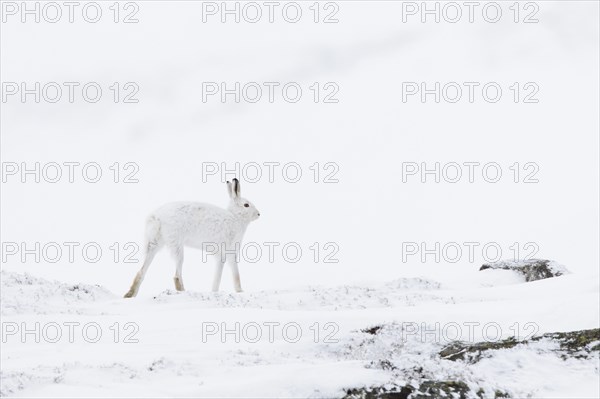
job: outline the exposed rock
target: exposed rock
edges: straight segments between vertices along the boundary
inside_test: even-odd
[[[439,398],[460,399],[466,399],[470,390],[467,384],[461,381],[437,381],[430,380],[422,382],[418,389],[409,384],[405,386],[394,386],[390,388],[383,387],[357,388],[347,390],[343,399],[435,399]],[[509,394],[500,390],[496,390],[492,399],[510,398]],[[491,396],[485,396],[485,391],[481,389],[475,394],[482,399],[487,399]]]
[[[494,399],[506,398],[510,398],[510,396],[508,393],[498,390],[497,389],[494,393]],[[477,393],[477,396],[482,399],[484,399],[486,398],[485,393],[486,392],[482,389],[479,389]]]
[[[361,388],[355,388],[346,390],[346,394],[342,399],[407,399],[412,392],[414,392],[414,387],[408,385],[404,387],[395,387],[387,388],[383,387]]]
[[[411,385],[401,386],[388,388],[384,387],[356,388],[347,390],[344,399],[424,399],[441,398],[466,399],[469,388],[466,383],[459,381],[440,381],[426,380],[421,383],[417,389]]]
[[[522,343],[513,338],[508,339],[496,342],[480,342],[472,344],[456,341],[446,346],[438,353],[442,358],[453,361],[460,360],[465,360],[471,363],[475,363],[481,359],[484,352],[489,350],[508,349]]]
[[[441,398],[464,399],[474,397],[485,399],[493,399],[510,398],[512,394],[500,387],[485,388],[471,380],[465,379],[446,379],[435,380],[433,375],[420,368],[408,369],[391,360],[383,360],[371,361],[366,367],[387,370],[392,373],[390,383],[383,386],[376,386],[346,389],[344,399],[424,399]],[[600,329],[591,329],[578,331],[548,333],[525,340],[520,341],[514,338],[507,339],[496,342],[482,342],[474,343],[454,342],[445,346],[438,354],[443,359],[453,361],[462,361],[472,365],[482,359],[494,356],[494,351],[531,345],[531,350],[553,351],[563,359],[572,358],[588,358],[600,355]],[[376,339],[388,331],[388,325],[376,325],[360,330]],[[399,379],[403,381],[410,381],[410,384],[396,385]]]
[[[420,384],[418,391],[409,398],[414,399],[444,398],[455,398],[466,399],[469,388],[466,383],[459,381],[425,381]]]
[[[558,341],[562,352],[562,357],[565,358],[569,356],[578,358],[579,357],[583,357],[594,351],[596,352],[600,352],[600,329],[589,329],[591,330],[586,330],[567,332],[561,332],[544,334],[543,336],[534,338],[531,340],[538,340],[542,338],[549,338]]]
[[[491,269],[511,270],[521,273],[525,278],[526,282],[534,281],[553,277],[557,277],[569,273],[569,271],[563,266],[554,261],[539,259],[531,259],[527,260],[514,261],[506,260],[481,265],[480,271]]]
[[[571,357],[584,357],[588,355],[593,351],[600,352],[600,329],[585,330],[568,332],[548,333],[522,341],[518,341],[514,338],[511,338],[496,342],[481,342],[472,344],[460,342],[453,342],[442,349],[439,354],[442,358],[453,361],[460,360],[466,361],[470,363],[477,363],[489,350],[509,349],[519,345],[525,345],[545,339],[549,339],[555,341],[559,344],[559,351],[562,358]]]
[[[377,334],[377,332],[383,327],[379,325],[377,325],[361,330],[362,332],[373,335]]]

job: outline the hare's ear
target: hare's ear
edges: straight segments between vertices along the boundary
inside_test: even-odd
[[[240,184],[237,178],[234,178],[233,181],[232,185],[233,195],[235,198],[239,198],[241,189],[240,188]]]
[[[229,181],[227,181],[227,189],[229,197],[232,199],[234,198],[234,192],[232,183]]]

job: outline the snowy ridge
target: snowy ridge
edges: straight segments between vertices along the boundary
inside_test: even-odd
[[[81,307],[87,303],[106,300],[116,297],[112,293],[100,286],[84,284],[67,284],[35,277],[27,273],[19,273],[9,272],[2,270],[0,274],[1,287],[0,296],[0,309],[2,315],[8,315],[26,313],[42,314],[51,313],[82,313]]]
[[[3,346],[0,391],[1,396],[56,397],[83,396],[108,397],[235,397],[296,398],[346,397],[359,399],[372,390],[412,392],[412,399],[420,392],[435,398],[450,388],[447,397],[494,398],[497,392],[515,397],[595,397],[600,393],[596,383],[600,373],[597,336],[573,352],[563,350],[560,337],[541,334],[597,328],[597,320],[579,318],[597,311],[597,282],[573,274],[526,283],[506,276],[513,274],[499,269],[485,274],[474,270],[460,277],[460,285],[423,278],[403,278],[371,286],[353,285],[332,287],[314,286],[293,290],[268,290],[236,294],[164,291],[156,296],[125,300],[96,285],[71,285],[18,273],[2,272],[2,321],[31,329],[33,324],[79,322],[73,342],[66,340],[66,328],[59,343],[31,342],[31,335],[11,334]],[[438,330],[450,322],[462,327],[467,323],[494,324],[500,329],[499,341],[488,347],[480,327],[473,337],[456,339]],[[449,344],[474,345],[482,342],[485,349],[472,356],[449,356],[443,352]],[[103,334],[98,343],[82,338],[81,327],[86,323],[95,323]],[[293,323],[302,331],[297,342],[282,334],[282,325]],[[257,341],[244,338],[268,323],[278,323],[272,338],[264,326]],[[511,341],[515,323],[519,323],[518,342]],[[527,322],[535,324],[535,330],[527,329]],[[439,332],[429,335],[421,330]]]
[[[153,298],[157,301],[161,302],[184,301],[191,300],[199,302],[199,306],[204,308],[221,307],[235,307],[266,308],[284,310],[332,310],[361,309],[398,306],[411,306],[417,303],[427,302],[431,301],[435,302],[450,303],[451,299],[430,294],[429,291],[441,289],[440,283],[422,278],[401,278],[376,287],[368,287],[355,285],[334,287],[310,286],[300,291],[283,290],[263,291],[252,293],[207,293],[187,291],[179,292],[168,289]]]

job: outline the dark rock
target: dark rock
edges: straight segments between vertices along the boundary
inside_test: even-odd
[[[355,388],[347,390],[344,399],[424,399],[441,398],[466,399],[469,388],[467,384],[461,381],[442,381],[426,380],[421,383],[418,389],[410,385],[387,388],[383,387],[359,388]]]
[[[383,327],[379,325],[375,325],[377,326],[374,326],[361,330],[362,332],[373,335],[377,334],[377,332]]]
[[[464,360],[470,363],[475,363],[481,359],[484,352],[489,350],[508,349],[518,345],[520,342],[513,338],[508,339],[496,342],[480,342],[472,344],[460,342],[454,342],[446,346],[439,353],[442,358],[453,361],[460,360]]]
[[[394,387],[387,389],[383,387],[359,388],[355,388],[346,390],[346,394],[342,399],[408,399],[409,395],[415,390],[412,386],[408,385],[403,387]]]
[[[487,392],[480,386],[469,386],[465,381],[457,380],[435,380],[431,374],[426,374],[421,367],[403,368],[386,359],[369,362],[365,367],[389,370],[393,376],[389,383],[384,386],[375,386],[346,389],[344,399],[430,399],[441,398],[464,399],[474,396],[483,399],[499,399],[511,397],[509,392],[499,389]],[[482,342],[474,343],[454,342],[444,347],[439,354],[441,358],[452,361],[462,361],[473,364],[485,357],[491,357],[494,350],[509,349],[519,346],[533,345],[542,340],[552,340],[556,345],[541,344],[541,350],[553,350],[564,359],[575,357],[590,357],[593,351],[596,357],[600,351],[600,329],[592,329],[579,331],[548,333],[525,340],[520,341],[514,338],[507,339],[496,342]],[[362,332],[372,335],[383,334],[387,331],[387,327],[381,325],[363,329]],[[411,384],[398,385],[392,381],[399,377],[404,381],[415,381]],[[533,347],[532,350],[539,350],[539,347]]]
[[[525,278],[526,282],[534,281],[553,277],[557,277],[569,273],[569,271],[563,266],[551,260],[533,259],[528,260],[516,261],[507,261],[507,260],[481,265],[480,271],[491,269],[511,270],[521,273]]]
[[[419,387],[417,392],[411,396],[411,399],[449,398],[455,398],[466,399],[469,388],[466,383],[459,381],[424,381]]]
[[[589,329],[591,330],[586,330],[567,332],[548,333],[541,336],[533,338],[532,340],[538,340],[542,338],[549,338],[558,341],[562,352],[563,352],[562,357],[565,358],[569,356],[578,358],[583,357],[594,351],[600,352],[600,329]]]
[[[494,399],[506,398],[510,398],[510,396],[507,392],[499,391],[501,390],[496,390],[494,393]],[[477,397],[481,398],[482,399],[487,399],[486,395],[485,397],[485,392],[481,387],[477,392]]]
[[[445,399],[466,399],[469,391],[469,386],[461,381],[440,381],[426,380],[421,383],[417,389],[411,385],[399,386],[388,388],[381,387],[361,388],[354,388],[346,390],[346,395],[343,399],[430,399],[434,398]]]
[[[592,329],[579,331],[552,333],[547,333],[527,340],[519,341],[512,337],[508,339],[496,342],[481,342],[472,344],[460,342],[454,342],[444,347],[439,353],[442,358],[453,361],[461,360],[471,363],[476,363],[491,350],[505,349],[509,349],[519,345],[525,345],[545,339],[549,339],[557,341],[560,347],[559,351],[562,358],[573,357],[584,357],[588,355],[593,351],[600,352],[600,329]]]
[[[386,370],[394,370],[398,368],[393,364],[393,363],[388,360],[383,360],[375,361],[371,361],[367,368],[372,368]]]

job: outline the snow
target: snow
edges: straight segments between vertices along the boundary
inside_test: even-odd
[[[417,387],[424,378],[465,381],[475,393],[479,388],[489,394],[499,389],[518,397],[597,397],[599,393],[597,381],[600,373],[597,353],[588,357],[563,359],[555,352],[556,342],[542,340],[508,349],[495,350],[474,364],[442,359],[437,354],[445,344],[456,338],[467,342],[491,341],[516,335],[522,339],[543,333],[593,328],[598,325],[598,283],[573,274],[529,283],[520,282],[493,286],[478,280],[482,272],[474,270],[464,278],[471,280],[471,289],[422,278],[402,278],[377,286],[306,287],[298,290],[258,291],[238,294],[164,291],[150,297],[125,300],[97,286],[78,285],[84,293],[71,291],[69,285],[6,271],[2,273],[2,305],[3,323],[16,323],[21,330],[11,335],[4,333],[1,395],[20,397],[133,397],[146,396],[211,397],[216,396],[239,397],[342,397],[346,389],[407,383]],[[35,321],[42,324],[77,322],[73,342],[69,342],[67,327],[62,327],[63,337],[56,343],[47,342],[56,335],[51,330],[35,344],[35,334],[22,335],[23,328],[33,329]],[[97,343],[87,342],[81,330],[86,323],[96,323],[103,334]],[[364,331],[375,326],[381,326],[374,335]],[[113,328],[119,322],[119,335],[116,343]],[[125,328],[126,323],[135,323],[137,330],[133,328]],[[90,331],[87,338],[95,340],[95,331]]]
[[[115,296],[102,287],[83,284],[70,285],[55,281],[49,281],[35,277],[27,273],[21,274],[0,271],[0,277],[2,284],[2,289],[0,293],[1,309],[2,315],[7,315],[25,313],[42,314],[49,313],[78,313],[78,306],[86,306],[90,302],[109,299]]]

